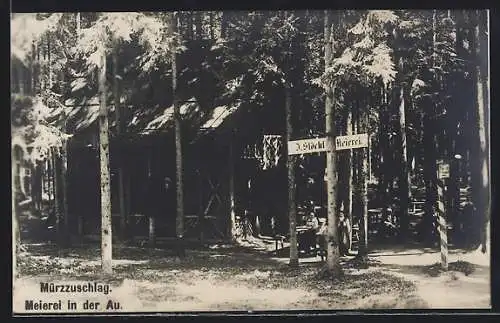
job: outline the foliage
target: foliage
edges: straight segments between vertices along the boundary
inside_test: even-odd
[[[473,114],[465,112],[474,103],[465,99],[465,93],[471,93],[473,71],[475,66],[472,29],[476,20],[466,11],[427,10],[346,10],[332,12],[333,58],[325,72],[323,11],[178,12],[179,33],[172,36],[167,27],[172,17],[172,13],[74,13],[12,14],[12,57],[19,59],[26,70],[33,69],[34,91],[30,93],[32,104],[13,99],[12,113],[16,136],[23,139],[26,146],[33,144],[40,148],[35,159],[42,158],[47,147],[61,145],[67,133],[77,133],[96,122],[98,111],[97,66],[104,52],[107,59],[107,103],[110,108],[111,126],[114,127],[115,99],[120,101],[126,131],[141,133],[147,125],[158,121],[166,121],[173,101],[170,63],[173,37],[177,37],[178,79],[180,101],[196,101],[201,107],[184,119],[187,136],[193,135],[206,120],[210,119],[215,108],[236,106],[260,118],[258,124],[242,123],[248,137],[284,132],[284,102],[283,85],[287,82],[293,89],[294,135],[298,138],[324,136],[324,87],[336,86],[335,106],[338,129],[346,130],[347,112],[352,110],[354,120],[366,113],[367,131],[373,134],[372,169],[377,171],[377,177],[398,178],[396,170],[400,168],[399,88],[405,89],[407,137],[409,161],[415,159],[415,172],[422,172],[424,158],[423,135],[430,130],[423,126],[423,117],[436,118],[446,116],[434,130],[439,138],[451,138],[439,144],[436,158],[445,157],[452,149],[470,150],[469,131],[463,125],[473,120]],[[306,169],[299,174],[322,173],[325,163],[313,161],[314,157],[301,156],[298,163]],[[119,84],[119,97],[115,98],[112,89],[115,77]],[[113,55],[117,56],[117,75],[113,75]],[[157,122],[161,126],[168,127],[168,122]],[[382,160],[390,166],[383,170]]]
[[[331,86],[334,82],[339,83],[343,80],[350,82],[360,82],[368,86],[372,83],[372,79],[380,79],[386,85],[393,81],[396,74],[393,58],[391,56],[392,50],[387,43],[388,37],[390,30],[397,21],[397,17],[392,11],[370,11],[361,17],[360,21],[352,28],[347,32],[352,36],[353,42],[345,49],[339,57],[334,58],[320,79],[315,83],[322,86]]]

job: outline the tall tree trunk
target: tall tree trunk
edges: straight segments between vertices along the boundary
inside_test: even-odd
[[[491,149],[490,144],[490,140],[488,135],[490,126],[489,112],[491,108],[490,103],[490,27],[490,11],[482,10],[480,18],[480,36],[482,47],[480,59],[483,69],[483,82],[482,82],[484,97],[484,110],[485,140],[486,144],[484,157],[484,161],[486,162],[487,179],[489,177],[490,168],[489,153]],[[490,229],[491,203],[491,188],[488,186],[488,200],[487,209],[484,214],[485,218],[483,220],[482,250],[483,254],[487,251],[490,244]],[[483,177],[486,175],[483,172]]]
[[[295,171],[295,156],[287,154],[288,185],[288,209],[289,219],[290,241],[290,252],[289,265],[292,266],[297,267],[299,263],[298,258],[298,246],[297,241],[296,220],[297,216],[296,211],[296,194]],[[287,142],[291,141],[293,136],[292,115],[291,89],[288,80],[285,86],[285,98],[286,120],[286,132]]]
[[[362,216],[359,222],[360,236],[358,257],[366,257],[368,253],[368,192],[367,188],[368,172],[368,160],[369,148],[363,148],[360,152],[360,156],[362,160],[362,169],[360,173],[360,182],[361,194],[360,198],[362,212]],[[364,115],[360,111],[360,115],[361,131],[363,133],[367,133],[368,127],[368,112],[365,112]]]
[[[184,225],[183,184],[183,170],[182,149],[181,126],[181,119],[177,83],[177,23],[177,17],[176,13],[172,13],[170,23],[170,33],[174,37],[171,60],[172,72],[172,85],[173,101],[175,125],[175,138],[176,160],[176,220],[176,234],[178,241],[178,256],[182,258],[185,252],[183,243]]]
[[[227,12],[226,14],[223,10],[221,13],[220,36],[222,38],[226,38],[227,34],[226,35],[227,29]]]
[[[12,244],[12,265],[13,283],[17,275],[17,257],[19,252],[20,244],[20,231],[18,215],[17,187],[16,183],[17,167],[11,167],[11,179],[12,201],[12,221],[13,225]],[[13,159],[13,164],[16,165],[15,157],[16,159],[15,146],[13,146],[11,155]]]
[[[363,148],[362,155],[363,160],[362,163],[362,181],[361,185],[362,193],[362,220],[360,223],[360,242],[359,255],[362,257],[367,256],[368,252],[368,177],[369,169],[368,160],[369,148]]]
[[[235,198],[235,183],[234,179],[235,175],[234,163],[235,165],[234,156],[234,134],[232,131],[231,134],[229,149],[229,162],[228,160],[229,168],[229,195],[230,211],[229,232],[229,236],[232,242],[236,240],[236,221]]]
[[[64,237],[64,243],[67,247],[71,243],[70,236],[70,221],[69,210],[68,195],[69,189],[68,180],[68,153],[69,153],[68,149],[69,143],[67,139],[63,143],[61,161],[61,173],[62,181],[61,185],[62,195],[62,203],[64,223],[65,236]]]
[[[29,91],[31,96],[35,96],[36,92],[35,87],[36,89],[36,46],[34,41],[33,40],[32,47],[32,51],[30,63],[30,82],[31,80],[30,87],[30,91]]]
[[[391,203],[389,193],[389,181],[393,179],[390,175],[391,167],[389,166],[392,161],[390,157],[391,156],[391,152],[389,140],[389,109],[387,97],[387,90],[385,86],[383,86],[381,95],[382,99],[382,110],[380,114],[380,130],[379,135],[380,157],[379,166],[380,164],[380,170],[379,189],[381,196],[381,203],[383,215],[385,219],[387,208]]]
[[[148,237],[149,238],[148,243],[149,247],[153,248],[156,243],[156,220],[155,216],[157,215],[155,208],[158,207],[157,200],[148,207],[150,211],[148,217],[149,228]],[[149,194],[148,198],[152,198],[155,194],[156,186],[152,183],[155,183],[152,167],[153,158],[153,148],[149,147],[147,154],[147,164],[149,185],[148,194]]]
[[[435,111],[434,104],[429,100],[425,103],[423,121],[423,137],[424,159],[424,173],[425,191],[424,222],[420,233],[423,240],[430,246],[435,242],[435,233],[433,225],[435,221],[435,208],[437,195],[436,186],[436,179],[435,179],[437,170],[436,167],[436,137],[432,119],[433,116],[431,111]]]
[[[189,39],[192,40],[195,38],[195,33],[194,29],[195,25],[195,12],[191,11],[188,16],[188,23]]]
[[[58,243],[63,247],[67,247],[69,244],[69,226],[67,204],[67,168],[66,143],[63,143],[62,147],[53,149],[54,171],[55,204],[57,220]]]
[[[56,222],[57,242],[62,248],[63,242],[64,229],[63,224],[63,218],[61,204],[61,172],[60,157],[59,152],[57,147],[51,147],[52,157],[53,172],[54,183],[53,181],[54,195],[54,199]]]
[[[400,124],[402,160],[401,161],[401,174],[399,180],[400,202],[400,216],[399,220],[400,224],[400,238],[404,241],[408,239],[409,223],[409,217],[408,210],[410,199],[410,175],[408,170],[407,147],[406,124],[404,85],[401,84],[399,98],[399,120]]]
[[[100,106],[99,117],[99,132],[100,162],[100,178],[101,200],[101,256],[102,270],[104,274],[112,274],[112,220],[110,183],[109,144],[108,109],[106,103],[107,94],[106,91],[106,54],[103,50],[101,57],[99,79]]]
[[[196,39],[201,40],[202,38],[202,16],[203,12],[201,11],[196,11],[195,16],[195,23],[196,35]]]
[[[42,166],[40,162],[36,160],[34,168],[34,174],[33,178],[34,178],[32,190],[33,190],[33,199],[36,210],[41,211],[42,201],[43,183],[42,176],[43,178],[42,171]]]
[[[483,253],[487,251],[487,233],[489,225],[490,199],[489,174],[489,169],[488,160],[489,154],[487,133],[489,101],[488,94],[488,77],[487,73],[488,57],[486,42],[482,41],[483,35],[486,31],[487,18],[478,11],[472,13],[476,16],[474,30],[474,47],[475,63],[474,78],[476,106],[476,146],[477,144],[475,162],[472,166],[473,190],[474,205],[475,205],[480,223],[480,232],[481,250]]]
[[[18,92],[20,95],[25,95],[26,93],[25,87],[24,84],[25,83],[24,78],[23,67],[18,65],[19,66],[14,66],[13,69],[16,74],[17,78]]]
[[[345,209],[345,213],[349,219],[349,222],[352,226],[353,222],[353,187],[354,183],[353,172],[353,151],[351,148],[349,152],[347,164],[348,178],[348,191],[346,197]],[[354,131],[353,120],[352,115],[352,111],[353,110],[349,109],[347,121],[347,135],[353,135]],[[352,241],[352,230],[350,230],[350,241]]]
[[[79,39],[81,30],[81,16],[80,12],[77,12],[76,15],[76,25],[77,39]]]
[[[437,134],[435,130],[436,122],[436,115],[437,107],[431,99],[424,101],[423,130],[424,166],[424,177],[426,202],[424,208],[425,213],[421,236],[429,247],[436,242],[435,230],[434,225],[436,212],[435,207],[437,199],[436,177],[437,167],[436,169],[437,151]],[[436,65],[436,52],[435,48],[436,44],[436,10],[433,10],[432,26],[433,34],[432,42],[433,46],[432,61],[434,69]],[[457,38],[461,35],[457,32]],[[437,78],[433,80],[437,83]]]
[[[211,11],[209,13],[210,22],[209,20],[210,26],[210,39],[213,40],[215,39],[214,26],[214,13],[215,12]]]
[[[47,35],[47,46],[48,72],[48,90],[51,91],[52,89],[53,83],[52,77],[53,79],[51,56],[51,49],[52,51],[51,44],[51,35],[49,32]]]
[[[126,240],[127,234],[127,217],[125,200],[124,173],[123,161],[124,163],[123,147],[124,143],[121,136],[122,132],[122,123],[120,99],[119,82],[120,77],[118,71],[118,47],[116,43],[113,52],[113,96],[115,108],[116,122],[116,129],[118,145],[120,152],[118,155],[120,159],[118,165],[118,195],[119,203],[120,223],[120,227],[122,238]]]
[[[328,214],[327,233],[327,270],[334,277],[342,274],[342,269],[340,265],[339,239],[338,232],[338,218],[336,213],[337,179],[337,163],[335,150],[335,122],[334,99],[334,85],[330,85],[326,91],[325,109],[326,119],[326,132],[330,147],[326,155],[327,193],[327,210]],[[333,35],[331,29],[331,22],[329,12],[325,10],[324,15],[324,31],[325,53],[325,72],[330,65],[333,55]]]

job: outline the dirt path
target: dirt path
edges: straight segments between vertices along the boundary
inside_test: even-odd
[[[147,312],[206,311],[229,310],[248,311],[271,310],[350,309],[388,308],[431,308],[454,307],[488,307],[489,293],[484,290],[490,284],[481,268],[468,277],[457,273],[458,280],[450,276],[428,277],[421,269],[422,257],[434,258],[428,255],[413,256],[405,255],[374,254],[377,263],[367,269],[353,269],[349,262],[344,263],[346,277],[341,281],[324,280],[317,276],[320,266],[319,259],[304,258],[299,269],[290,269],[286,264],[286,259],[268,254],[266,250],[218,246],[207,250],[189,250],[185,261],[178,263],[163,249],[150,250],[139,248],[119,248],[113,252],[115,273],[112,278],[100,279],[98,250],[86,247],[60,253],[45,247],[32,247],[25,263],[20,264],[24,274],[16,282],[14,288],[14,307],[17,312],[34,312],[26,309],[26,300],[61,301],[63,309],[54,312],[67,312],[67,301],[77,302],[77,311],[98,312],[104,311]],[[86,284],[90,282],[109,283],[111,287],[109,294],[84,292],[78,293],[41,293],[40,282],[53,282],[57,284]],[[100,302],[100,309],[83,309],[85,302]],[[445,293],[457,295],[472,293],[471,297],[439,297]],[[104,309],[111,299],[111,309]]]
[[[467,275],[461,272],[451,270],[434,277],[426,273],[421,269],[424,267],[434,265],[440,260],[440,252],[434,251],[410,250],[399,252],[376,252],[371,255],[392,273],[404,278],[410,280],[416,284],[419,297],[426,300],[430,308],[443,309],[449,308],[456,309],[460,308],[477,309],[491,309],[490,269],[490,256],[477,251],[469,252],[456,251],[449,254],[449,263],[460,261],[464,261],[474,265],[475,269],[471,274]]]

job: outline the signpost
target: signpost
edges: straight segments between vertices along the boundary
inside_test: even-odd
[[[445,188],[444,184],[442,180],[438,180],[437,183],[438,183],[437,187],[438,199],[437,203],[438,205],[438,225],[440,237],[441,260],[441,264],[444,271],[448,269],[448,252],[447,233],[447,229],[445,209],[444,199],[445,193]]]
[[[442,160],[437,160],[437,178],[438,176],[437,185],[437,193],[438,197],[437,201],[438,217],[438,224],[440,239],[441,259],[441,263],[443,270],[448,270],[448,251],[447,232],[446,209],[445,204],[445,200],[446,187],[445,180],[450,177],[450,164],[446,163]]]
[[[331,145],[327,138],[313,138],[311,139],[305,139],[292,141],[288,141],[288,155],[306,154],[310,153],[325,152],[330,150]],[[369,148],[369,138],[368,134],[354,134],[356,135],[339,136],[335,137],[335,144],[333,148],[334,151],[362,148]],[[325,170],[325,181],[327,181],[327,173]],[[365,228],[365,232],[367,232],[367,228]]]

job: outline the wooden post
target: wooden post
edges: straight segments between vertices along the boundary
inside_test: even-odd
[[[438,178],[437,185],[438,200],[437,201],[438,214],[438,218],[440,238],[441,263],[443,270],[448,270],[448,253],[447,230],[446,216],[445,199],[445,186],[443,181]]]

